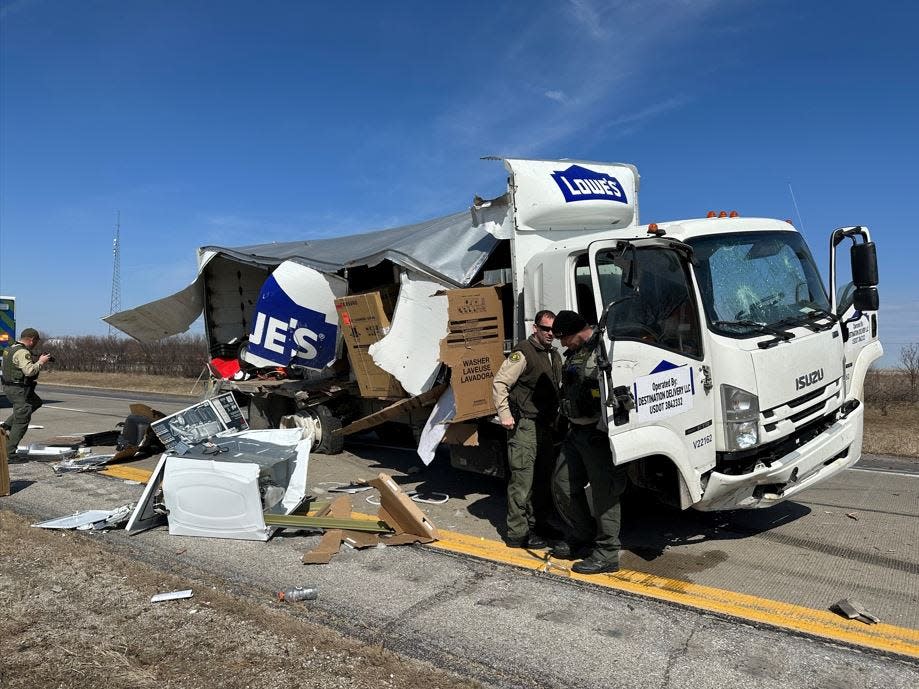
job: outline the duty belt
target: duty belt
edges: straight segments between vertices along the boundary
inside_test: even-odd
[[[22,382],[4,381],[3,385],[6,386],[31,387],[37,386],[37,381],[27,382]]]

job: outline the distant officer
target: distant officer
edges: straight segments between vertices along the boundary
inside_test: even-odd
[[[614,466],[607,433],[598,427],[602,412],[595,346],[585,346],[594,334],[594,329],[575,311],[560,311],[554,321],[553,332],[566,349],[561,388],[561,411],[570,424],[556,464],[553,483],[556,504],[568,527],[566,541],[553,548],[552,555],[565,558],[578,557],[578,551],[590,545],[592,550],[585,558],[573,564],[572,571],[587,574],[619,571],[620,497],[627,484],[625,468]],[[594,518],[588,508],[585,487],[590,483]]]
[[[558,415],[558,392],[561,370],[561,356],[552,345],[554,313],[543,309],[536,314],[530,337],[516,345],[499,370],[493,381],[493,398],[501,424],[507,429],[510,472],[507,493],[507,529],[505,541],[509,547],[545,548],[548,542],[534,531],[538,523],[552,522],[553,509],[550,490],[551,474],[553,467],[553,431]]]
[[[31,352],[41,340],[38,331],[32,328],[25,328],[19,340],[3,352],[2,363],[3,392],[12,404],[12,413],[2,425],[0,432],[8,433],[8,451],[10,461],[15,461],[17,454],[17,447],[27,430],[32,415],[43,403],[41,399],[35,392],[38,376],[41,369],[52,357],[48,354],[42,354],[36,359]]]

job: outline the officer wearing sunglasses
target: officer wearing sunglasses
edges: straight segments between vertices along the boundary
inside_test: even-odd
[[[554,513],[549,487],[554,463],[552,434],[558,415],[558,394],[561,372],[561,356],[553,346],[552,328],[555,316],[552,311],[544,310],[536,314],[531,336],[516,345],[500,368],[493,381],[493,398],[501,424],[507,429],[510,472],[507,495],[507,528],[505,541],[508,546],[538,549],[547,547],[547,541],[535,531],[537,523],[550,524]]]

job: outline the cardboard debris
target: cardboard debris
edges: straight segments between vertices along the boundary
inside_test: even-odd
[[[427,543],[440,538],[437,529],[424,514],[387,474],[381,472],[378,477],[367,482],[380,492],[380,506],[377,519],[384,522],[393,530],[393,534],[386,534],[340,529],[327,530],[317,546],[303,556],[303,564],[327,564],[339,551],[341,542],[358,549],[383,545],[399,545],[415,543]],[[350,496],[342,495],[335,499],[328,508],[317,512],[317,516],[332,516],[347,519],[351,514]],[[440,499],[443,494],[433,495],[423,497]]]
[[[450,445],[475,446],[479,446],[478,432],[478,428],[476,424],[468,423],[456,423],[448,426],[442,442]]]
[[[493,378],[504,359],[504,329],[501,299],[497,288],[490,286],[477,288],[449,290],[445,292],[448,299],[448,333],[441,343],[441,360],[451,368],[451,382],[456,404],[456,411],[453,421],[461,421],[496,413],[491,393]]]
[[[879,618],[867,612],[865,606],[857,600],[851,599],[843,599],[830,606],[830,610],[849,619],[856,619],[866,624],[875,624],[880,622]]]
[[[338,553],[344,536],[343,529],[331,529],[324,532],[318,545],[311,551],[304,554],[302,560],[304,564],[328,564],[334,555]],[[318,512],[316,516],[330,516],[340,518],[351,517],[351,503],[348,495],[342,495],[333,500],[331,504]]]
[[[335,304],[338,312],[342,335],[346,343],[352,369],[357,379],[361,395],[365,397],[404,397],[405,393],[395,377],[378,367],[369,352],[369,348],[385,336],[389,331],[390,324],[379,291],[370,293],[353,295],[336,299]]]
[[[388,524],[395,531],[394,535],[382,538],[381,541],[389,545],[395,545],[411,543],[427,543],[439,539],[439,534],[435,526],[399,487],[389,475],[381,472],[377,478],[367,482],[380,492],[381,503],[377,517]]]

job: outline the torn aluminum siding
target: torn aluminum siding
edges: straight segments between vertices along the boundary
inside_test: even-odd
[[[509,221],[508,206],[497,203],[485,216],[479,211],[465,211],[415,224],[361,234],[326,239],[264,244],[233,248],[210,246],[199,249],[199,274],[192,283],[175,294],[138,307],[104,317],[103,321],[141,341],[151,341],[186,331],[203,310],[212,307],[211,290],[236,289],[257,299],[259,287],[249,283],[266,278],[274,268],[289,259],[328,274],[356,266],[373,266],[385,260],[453,286],[467,287],[499,243],[503,225]],[[230,285],[231,279],[216,279],[217,275],[239,275],[246,284]],[[218,324],[225,320],[216,314],[206,314]],[[210,333],[216,341],[222,341],[220,332]],[[248,322],[240,331],[249,332]]]

